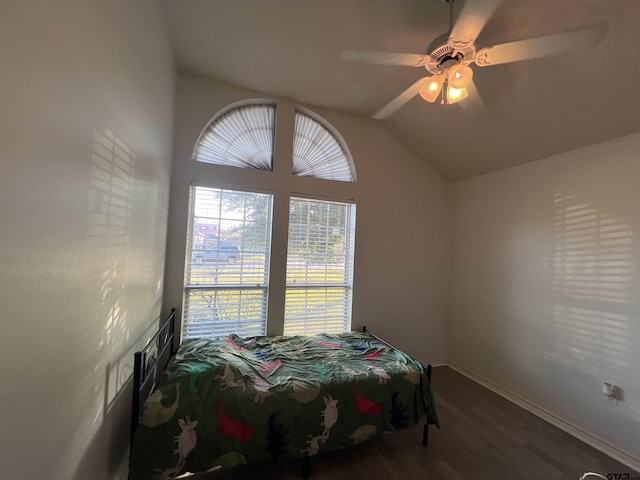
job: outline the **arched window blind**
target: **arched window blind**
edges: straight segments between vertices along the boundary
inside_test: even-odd
[[[238,107],[228,111],[212,121],[201,135],[194,150],[193,158],[200,162],[244,168],[253,168],[263,170],[272,170],[273,160],[273,155],[275,115],[275,105],[259,104]]]
[[[293,161],[292,174],[300,176],[307,176],[329,180],[334,180],[346,182],[355,182],[352,164],[348,154],[338,141],[335,135],[319,122],[310,116],[298,110],[295,115],[294,137],[293,144]]]

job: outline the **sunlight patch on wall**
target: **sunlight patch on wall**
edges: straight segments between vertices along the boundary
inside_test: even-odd
[[[553,348],[543,353],[545,358],[591,375],[603,376],[615,380],[619,379],[622,371],[629,368],[633,346],[630,340],[632,302],[631,290],[634,278],[633,249],[633,232],[630,224],[601,208],[594,202],[577,195],[557,191],[554,198],[555,212],[552,290],[554,301],[549,307],[552,316]]]
[[[131,221],[132,215],[135,172],[135,151],[109,129],[103,131],[94,133],[91,173],[91,185],[88,220],[88,246],[89,262],[97,269],[102,279],[101,283],[98,314],[104,324],[102,333],[95,347],[103,359],[119,358],[125,345],[129,345],[130,334],[127,321],[127,281],[132,258],[131,247]],[[130,369],[121,372],[120,362],[114,365],[110,363],[106,375],[100,388],[104,390],[104,411],[123,387],[131,374]],[[96,378],[104,379],[105,371],[96,371]],[[103,362],[95,361],[96,365],[102,366]]]

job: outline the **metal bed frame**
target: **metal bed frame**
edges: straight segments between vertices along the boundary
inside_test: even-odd
[[[393,349],[400,350],[397,348],[369,330],[368,331],[366,326],[363,326],[362,331],[363,333],[367,333],[374,338],[383,343]],[[423,446],[428,446],[428,426],[429,424],[427,420],[423,427]],[[418,362],[425,367],[426,371],[427,379],[431,385],[431,379],[432,365]]]
[[[134,434],[139,421],[140,412],[142,405],[155,389],[169,361],[177,351],[177,345],[175,332],[176,320],[176,311],[173,307],[169,316],[162,324],[157,332],[142,350],[134,353],[133,391],[131,425],[131,443],[133,443]],[[304,479],[308,479],[310,475],[310,457],[303,457],[302,462],[302,475]],[[398,350],[397,348],[363,326],[362,331],[391,348]],[[425,448],[428,444],[428,420],[423,427],[423,438],[422,443]],[[419,362],[425,367],[427,377],[430,383],[432,365]]]
[[[138,424],[141,407],[157,386],[161,375],[165,370],[170,359],[177,352],[177,344],[175,335],[176,311],[173,307],[169,316],[162,324],[158,330],[143,349],[134,353],[133,388],[130,438],[132,444],[135,431]]]

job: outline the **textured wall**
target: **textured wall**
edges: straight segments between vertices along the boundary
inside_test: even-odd
[[[448,358],[623,451],[640,459],[640,242],[640,133],[454,184],[454,250],[452,314],[449,327]],[[624,389],[624,401],[617,406],[602,395],[602,382],[614,383]]]
[[[0,18],[0,288],[2,347],[0,351],[0,429],[2,433],[0,464],[6,479],[100,479],[125,478],[128,447],[130,353],[160,314],[165,247],[175,73],[162,15],[154,1],[90,1],[4,1]]]

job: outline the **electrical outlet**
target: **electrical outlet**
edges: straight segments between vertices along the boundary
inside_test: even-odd
[[[615,385],[608,383],[604,383],[602,391],[603,396],[609,401],[613,403],[617,406],[622,399],[623,401],[623,390],[619,387]]]
[[[602,392],[604,396],[608,398],[612,398],[615,397],[614,392],[614,390],[615,386],[609,383],[605,382],[604,384],[603,382],[603,387]]]

